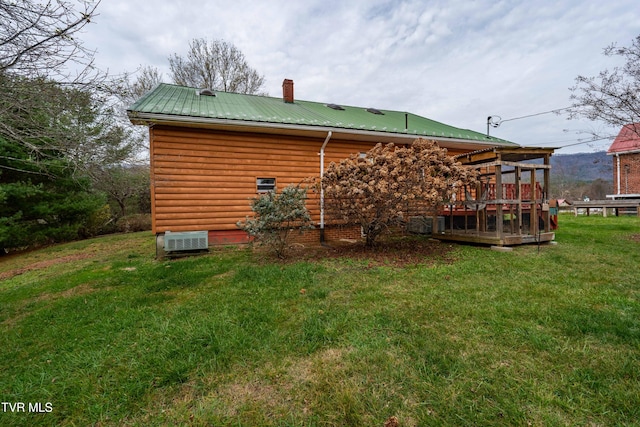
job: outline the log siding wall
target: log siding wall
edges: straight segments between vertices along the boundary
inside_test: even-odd
[[[320,161],[319,152],[325,138],[305,138],[263,134],[235,133],[163,126],[155,126],[150,129],[152,205],[152,223],[154,232],[206,230],[212,231],[237,230],[236,223],[251,214],[250,199],[257,196],[256,178],[275,178],[278,192],[290,184],[298,184],[308,177],[319,176]],[[331,139],[325,149],[325,168],[333,161],[339,161],[353,153],[367,151],[376,144]],[[308,206],[314,221],[319,223],[319,209],[318,196],[310,191]]]

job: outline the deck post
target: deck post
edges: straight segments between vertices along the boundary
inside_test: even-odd
[[[465,202],[468,202],[467,198],[467,194],[468,194],[466,183],[464,186],[464,200],[463,206],[464,212],[464,228],[465,234],[467,231],[467,222],[468,218],[467,211],[467,203]],[[453,218],[450,220],[453,221]]]
[[[551,228],[551,223],[550,225],[551,218],[551,214],[548,205],[549,202],[548,197],[550,186],[550,169],[546,168],[543,172],[544,179],[543,198],[543,203],[547,203],[547,207],[546,211],[543,211],[544,218],[544,232],[550,232]],[[544,163],[546,166],[550,166],[550,155],[546,155],[544,158]]]
[[[538,233],[538,215],[537,204],[536,171],[533,167],[530,172],[531,177],[530,182],[530,235],[536,236]]]
[[[478,208],[481,199],[482,189],[482,185],[480,179],[476,185],[476,198],[475,196],[476,202],[476,232],[479,233],[485,231],[484,222],[481,218],[482,214],[482,210]]]
[[[517,204],[516,207],[517,212],[516,213],[516,219],[517,223],[516,226],[517,234],[520,235],[522,234],[522,201],[521,180],[521,176],[522,170],[520,166],[517,165],[515,175],[515,187]]]
[[[504,222],[502,199],[503,199],[502,178],[502,172],[501,165],[497,164],[495,168],[496,185],[495,198],[497,199],[496,210],[496,233],[499,239],[503,239],[503,220]]]

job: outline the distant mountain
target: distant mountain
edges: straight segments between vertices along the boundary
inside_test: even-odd
[[[607,195],[613,194],[613,158],[607,155],[605,151],[600,152],[552,155],[550,160],[551,166],[549,197],[554,199],[583,200],[586,196],[593,200],[604,200]],[[513,182],[514,176],[509,174],[502,177],[505,183]],[[531,176],[525,173],[523,177],[526,183]],[[532,163],[542,163],[542,159],[534,159]],[[538,180],[542,179],[540,175],[536,175]]]
[[[611,156],[607,156],[605,151],[600,152],[552,155],[551,160],[551,188],[550,193],[553,198],[564,198],[570,200],[583,200],[586,196],[593,200],[601,200],[613,192],[613,160]]]
[[[612,156],[607,156],[604,150],[599,152],[568,154],[554,154],[551,158],[551,177],[553,181],[576,182],[591,182],[600,179],[604,181],[613,182],[613,161]]]

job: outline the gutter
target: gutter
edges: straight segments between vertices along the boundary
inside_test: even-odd
[[[319,153],[320,159],[320,242],[322,245],[325,241],[325,223],[324,218],[325,214],[324,209],[324,190],[322,182],[323,177],[324,173],[324,165],[325,149],[329,141],[332,136],[332,131],[328,131],[327,135],[322,145]]]
[[[256,129],[287,130],[307,133],[312,132],[323,132],[343,133],[347,135],[357,135],[367,141],[376,140],[381,143],[380,137],[389,142],[394,138],[411,141],[420,138],[430,139],[442,143],[458,143],[469,144],[473,146],[498,146],[519,147],[517,143],[501,140],[491,140],[470,138],[468,139],[419,133],[397,132],[348,128],[338,128],[321,125],[296,124],[250,121],[241,118],[235,119],[224,119],[199,117],[195,120],[190,116],[180,116],[165,114],[136,112],[131,110],[127,112],[129,120],[135,125],[147,125],[158,124],[192,126],[196,127],[209,126],[218,126],[241,127],[245,130]]]

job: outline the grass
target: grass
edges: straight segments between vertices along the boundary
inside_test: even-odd
[[[483,247],[455,246],[453,256],[427,264],[402,268],[372,265],[367,260],[329,259],[292,263],[260,262],[249,248],[220,248],[205,256],[155,262],[153,237],[146,233],[112,236],[43,249],[0,261],[0,401],[50,404],[50,413],[11,412],[0,407],[0,425],[184,425],[247,426],[382,426],[390,416],[397,416],[401,426],[492,425],[630,425],[638,425],[640,414],[640,218],[562,217],[556,245],[520,247],[509,253],[495,252]]]

